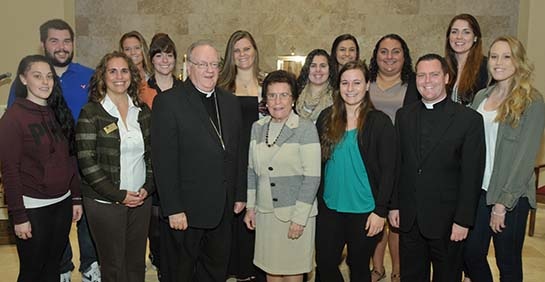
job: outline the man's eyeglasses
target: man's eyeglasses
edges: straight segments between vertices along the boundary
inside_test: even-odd
[[[205,62],[194,62],[190,60],[187,60],[191,63],[197,66],[198,69],[208,69],[209,66],[212,69],[218,69],[220,65],[219,62],[213,62],[209,63]]]
[[[283,92],[285,93],[268,93],[266,94],[266,98],[269,100],[274,100],[279,97],[282,100],[288,99],[288,97],[292,96],[292,94]]]

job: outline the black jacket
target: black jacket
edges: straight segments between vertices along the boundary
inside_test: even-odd
[[[369,178],[369,181],[375,202],[375,208],[374,213],[382,217],[386,217],[388,213],[388,206],[392,193],[394,185],[396,166],[397,146],[395,130],[389,117],[381,111],[373,110],[368,113],[363,129],[358,129],[358,140],[359,150]],[[331,107],[324,109],[319,116],[316,125],[321,139],[325,129],[325,120],[331,113]],[[322,179],[318,194],[319,200],[323,200],[323,183],[325,162],[322,165]]]
[[[241,119],[240,108],[237,97],[216,87],[216,91],[225,150],[222,147],[221,141],[211,123],[209,116],[198,91],[188,79],[185,82],[155,97],[152,114],[152,158],[157,188],[161,202],[161,208],[164,216],[185,212],[190,227],[201,228],[213,228],[219,224],[226,210],[232,212],[234,201],[246,201],[246,191],[240,188],[246,176],[246,169],[241,167],[240,157]]]

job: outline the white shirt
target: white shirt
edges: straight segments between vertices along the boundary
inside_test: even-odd
[[[483,190],[487,191],[490,181],[493,169],[494,162],[495,156],[495,152],[499,123],[495,121],[497,114],[496,110],[492,111],[488,111],[484,110],[484,105],[487,100],[488,99],[484,99],[479,106],[477,110],[483,117],[485,135],[486,153],[486,163],[483,177],[482,188]]]
[[[144,158],[145,149],[143,137],[138,119],[138,115],[141,109],[133,104],[132,100],[127,94],[128,103],[129,107],[126,119],[127,127],[123,122],[117,108],[107,94],[101,103],[108,114],[118,119],[117,124],[120,136],[120,189],[130,191],[136,192],[145,185],[146,173],[146,166]]]

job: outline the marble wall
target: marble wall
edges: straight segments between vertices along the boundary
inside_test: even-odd
[[[432,52],[443,54],[445,30],[451,18],[458,13],[470,13],[476,16],[480,22],[486,47],[497,36],[505,34],[516,35],[519,9],[519,1],[509,0],[324,0],[307,1],[278,0],[270,1],[240,0],[107,0],[75,0],[75,7],[77,55],[80,62],[94,67],[103,54],[117,48],[118,40],[123,33],[132,30],[139,30],[149,41],[155,32],[168,32],[177,45],[179,55],[183,54],[190,43],[198,39],[208,38],[213,40],[222,54],[230,34],[237,29],[246,29],[254,35],[261,53],[261,68],[267,72],[276,68],[276,56],[290,53],[293,46],[297,55],[304,55],[314,48],[330,50],[332,42],[337,35],[344,33],[352,33],[359,39],[362,58],[370,58],[376,40],[388,33],[397,33],[404,37],[410,48],[414,61],[422,54]]]

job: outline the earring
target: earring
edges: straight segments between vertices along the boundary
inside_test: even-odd
[[[290,105],[293,107],[296,105],[293,103]]]
[[[474,41],[475,44],[477,41],[477,37],[475,37],[473,41]]]

